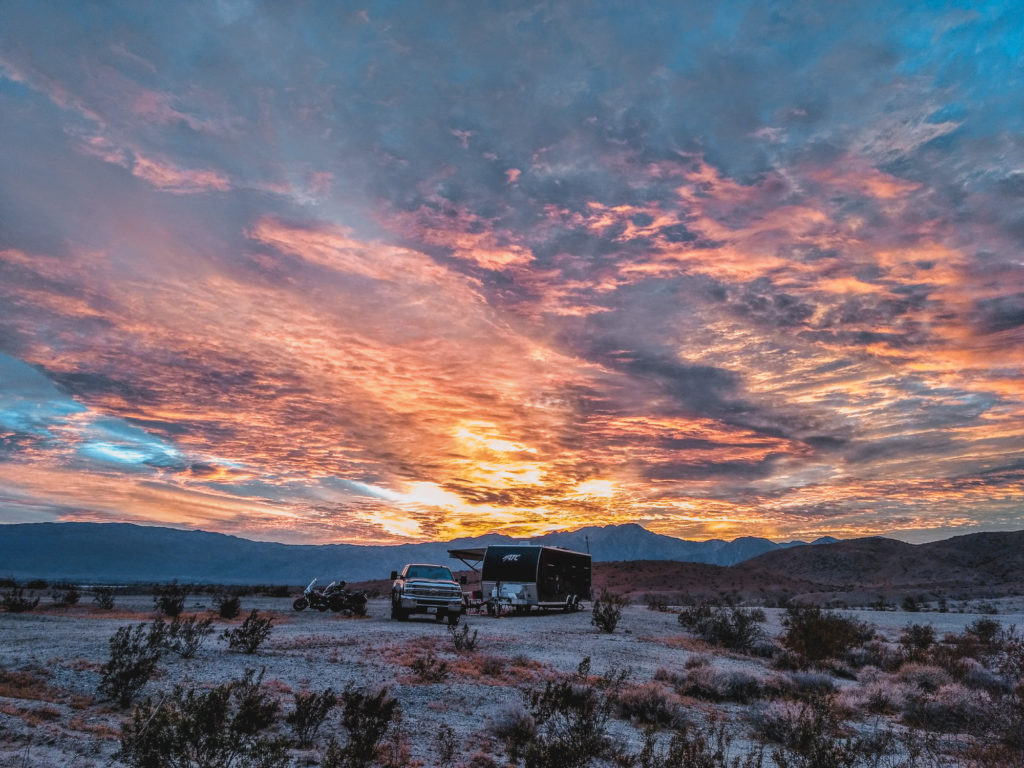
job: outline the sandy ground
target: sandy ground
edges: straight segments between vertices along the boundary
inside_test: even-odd
[[[265,669],[265,680],[280,697],[284,711],[291,710],[291,692],[307,689],[389,686],[402,702],[403,726],[414,756],[430,766],[433,736],[442,722],[453,728],[467,755],[485,742],[492,726],[505,709],[522,701],[521,688],[561,672],[573,672],[584,657],[590,656],[594,673],[627,668],[631,682],[649,682],[658,670],[681,671],[690,655],[709,652],[685,638],[674,615],[630,605],[614,634],[601,634],[591,624],[591,612],[505,617],[467,616],[462,621],[479,634],[476,652],[456,654],[446,627],[423,617],[402,623],[389,620],[386,601],[371,600],[368,618],[345,618],[329,613],[291,611],[291,599],[244,598],[243,612],[256,608],[275,619],[270,641],[255,655],[233,653],[212,635],[192,660],[166,655],[157,677],[144,688],[143,695],[157,695],[184,680],[200,686],[235,679],[247,668]],[[85,604],[66,609],[44,607],[25,614],[0,614],[0,670],[29,673],[38,683],[35,694],[0,690],[0,766],[101,766],[109,764],[125,712],[96,697],[100,665],[109,657],[108,640],[119,626],[153,620],[152,601],[148,596],[120,597],[112,614]],[[958,631],[980,616],[973,613],[913,613],[864,611],[856,613],[893,640],[907,623],[933,623],[938,633]],[[423,683],[410,671],[409,663],[430,649],[453,668],[444,683]],[[1024,604],[1018,599],[998,601],[1000,623],[1024,626]],[[715,665],[764,669],[760,660],[717,655]],[[640,738],[635,728],[619,723],[616,736],[635,744]],[[781,610],[768,610],[768,632],[778,634]],[[189,599],[186,612],[210,610],[209,599]],[[295,752],[295,765],[315,764],[317,752]],[[321,730],[321,744],[337,725],[336,714]],[[487,658],[500,674],[482,673]],[[217,618],[218,631],[231,623]]]

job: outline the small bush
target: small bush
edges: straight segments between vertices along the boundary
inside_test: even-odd
[[[439,727],[433,741],[436,758],[436,765],[442,768],[449,768],[455,764],[456,757],[459,753],[459,744],[457,740],[453,729],[446,724],[442,723]]]
[[[409,666],[421,682],[430,683],[440,682],[447,678],[449,671],[449,663],[436,657],[432,651],[428,650],[423,654],[414,659]]]
[[[678,687],[679,693],[708,701],[728,701],[747,703],[761,697],[764,692],[761,679],[743,670],[726,671],[712,666],[701,665],[690,669],[682,683]]]
[[[155,704],[150,699],[134,710],[131,721],[122,730],[120,749],[113,757],[133,768],[158,768],[163,765],[178,768],[226,768],[237,765],[264,768],[283,768],[289,764],[285,740],[269,734],[277,719],[279,705],[262,685],[262,672],[258,677],[249,669],[240,680],[228,682],[208,690],[197,690],[176,686],[172,694]]]
[[[824,611],[816,606],[789,606],[782,620],[785,630],[781,638],[782,645],[796,656],[802,664],[836,658],[854,647],[870,641],[874,636],[874,630],[872,626],[853,618],[829,611]]]
[[[201,646],[206,637],[213,633],[212,618],[201,619],[194,615],[186,619],[179,616],[174,618],[168,627],[164,641],[165,648],[176,653],[183,658],[192,658]]]
[[[463,624],[460,628],[450,625],[447,628],[455,649],[457,652],[468,651],[474,651],[477,645],[478,629],[473,629],[471,633],[468,624]]]
[[[591,623],[598,628],[600,632],[613,633],[622,615],[623,609],[627,602],[624,597],[611,593],[605,588],[593,603]]]
[[[332,738],[321,763],[322,768],[363,768],[373,763],[392,724],[400,720],[401,715],[397,698],[391,696],[389,690],[385,688],[372,693],[350,687],[340,694],[343,711],[341,722],[347,734],[346,743],[342,746]]]
[[[49,587],[49,583],[44,579],[37,579],[39,578],[30,580],[26,583],[26,588],[31,591],[41,591],[46,589]]]
[[[55,604],[62,606],[67,606],[76,605],[79,601],[81,597],[81,590],[75,585],[69,584],[65,584],[54,590],[53,597]]]
[[[865,758],[871,750],[866,741],[853,738],[843,738],[841,719],[831,696],[813,698],[802,703],[799,707],[778,706],[761,716],[760,730],[761,736],[782,745],[773,751],[772,758],[778,768],[853,768],[866,764]]]
[[[667,597],[665,595],[652,593],[645,596],[645,603],[649,611],[650,610],[660,612],[667,612],[669,605]]]
[[[7,612],[14,613],[18,613],[30,611],[38,605],[40,598],[32,592],[27,597],[23,589],[15,586],[8,590],[4,595],[2,599],[2,605]]]
[[[898,679],[912,686],[919,691],[931,693],[952,682],[950,675],[942,668],[935,666],[913,663],[902,666],[898,673]]]
[[[745,609],[737,607],[723,607],[715,606],[708,602],[703,602],[683,610],[678,617],[679,624],[706,642],[736,651],[748,651],[765,636],[759,625],[765,621],[765,613],[759,609]]]
[[[971,623],[965,628],[965,632],[975,638],[983,645],[989,646],[993,645],[999,633],[1001,626],[999,622],[995,620],[986,618],[980,618]]]
[[[646,684],[627,686],[617,693],[615,699],[616,712],[619,717],[631,720],[642,725],[660,727],[672,725],[680,720],[679,706],[672,696],[659,683],[651,682]]]
[[[97,587],[93,589],[93,603],[103,610],[113,610],[115,604],[114,589],[110,587]]]
[[[155,622],[151,625],[144,624],[120,627],[109,640],[110,658],[101,669],[101,681],[98,687],[99,693],[117,702],[122,707],[127,707],[152,676],[162,655],[165,632],[164,624]]]
[[[237,617],[240,613],[240,598],[237,594],[222,593],[214,597],[214,600],[220,617],[226,619],[232,619]]]
[[[934,644],[936,639],[935,629],[930,625],[909,624],[902,630],[899,640],[904,657],[910,660],[919,661],[926,657],[927,653]]]
[[[516,747],[526,765],[535,768],[579,768],[591,764],[594,759],[612,755],[613,746],[607,734],[607,724],[613,710],[617,687],[621,686],[623,675],[609,672],[596,681],[590,679],[590,657],[581,662],[576,674],[557,680],[548,680],[542,688],[533,688],[525,693],[534,727],[533,737]]]
[[[696,729],[683,722],[677,728],[664,749],[658,748],[656,731],[650,730],[645,732],[643,749],[630,763],[638,768],[760,768],[763,764],[763,750],[758,749],[741,756],[731,754],[732,737],[725,724],[712,724],[707,731]]]
[[[329,713],[338,703],[337,697],[332,688],[327,689],[318,693],[309,691],[296,693],[294,697],[294,709],[285,719],[295,733],[297,743],[301,746],[311,746],[317,732]]]
[[[172,618],[177,617],[183,610],[185,601],[188,595],[188,589],[175,580],[171,583],[164,585],[155,585],[153,600],[155,609],[160,614]]]
[[[268,617],[261,617],[255,608],[238,628],[226,628],[222,634],[222,638],[227,641],[230,650],[242,652],[248,654],[255,654],[261,645],[269,636],[272,630],[272,619]]]
[[[996,712],[991,698],[984,692],[971,690],[958,683],[952,683],[941,687],[933,693],[922,692],[908,697],[903,709],[903,721],[909,725],[931,731],[966,733],[977,736],[986,734]]]

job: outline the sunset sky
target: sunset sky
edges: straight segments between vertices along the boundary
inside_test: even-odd
[[[382,543],[637,522],[655,532],[696,539],[757,535],[778,539],[885,534],[916,542],[977,530],[1024,529],[1024,49],[1019,3],[623,2],[19,2],[0,1],[0,522],[121,521],[199,528],[272,541]]]

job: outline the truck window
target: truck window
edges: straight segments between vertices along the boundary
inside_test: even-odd
[[[442,566],[418,565],[410,565],[407,570],[406,575],[407,578],[419,578],[435,580],[454,580],[449,569]]]

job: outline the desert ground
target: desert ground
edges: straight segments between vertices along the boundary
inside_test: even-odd
[[[613,633],[597,631],[590,611],[499,617],[468,615],[461,622],[477,635],[476,649],[457,651],[448,628],[423,616],[403,623],[389,620],[387,601],[373,598],[363,619],[291,608],[291,598],[244,597],[239,619],[217,618],[209,595],[189,596],[184,613],[214,617],[213,632],[191,659],[167,652],[136,700],[165,698],[177,683],[199,689],[236,679],[247,669],[263,670],[263,684],[281,704],[279,733],[289,734],[283,717],[292,709],[295,692],[387,687],[399,700],[401,717],[389,738],[402,746],[407,765],[505,765],[510,761],[499,734],[502,723],[526,707],[524,691],[575,675],[583,658],[590,657],[590,682],[620,675],[607,733],[620,753],[639,754],[645,727],[660,727],[665,746],[672,720],[703,727],[710,721],[727,723],[736,755],[755,749],[757,732],[771,731],[763,723],[792,713],[806,691],[819,688],[828,692],[842,716],[841,733],[848,738],[876,732],[907,733],[908,700],[962,691],[979,708],[1021,704],[1018,699],[996,697],[1013,682],[994,682],[993,673],[972,661],[975,677],[957,681],[925,659],[908,672],[905,663],[883,670],[871,663],[839,661],[800,670],[780,668],[770,657],[773,639],[782,633],[782,609],[765,609],[765,640],[756,654],[726,651],[692,636],[677,621],[679,609],[653,610],[643,605],[627,605]],[[75,606],[42,605],[29,612],[0,614],[0,766],[108,766],[118,749],[120,732],[134,705],[122,707],[98,694],[102,666],[110,656],[109,640],[119,627],[152,622],[155,616],[151,595],[120,595],[112,611],[92,606],[87,595]],[[842,611],[872,624],[878,632],[872,653],[900,654],[900,633],[910,624],[933,625],[937,638],[963,632],[981,618],[1024,627],[1024,600],[1018,597],[987,601],[983,615],[966,603],[953,612]],[[223,628],[236,627],[252,608],[273,619],[271,635],[255,654],[232,652],[218,635]],[[949,746],[947,762],[939,758],[945,747],[931,750],[931,765],[970,765],[961,746],[988,738],[963,732],[956,717],[935,727],[935,738]],[[319,765],[329,737],[344,738],[336,709],[326,720],[313,745],[288,751],[293,765]],[[906,746],[895,745],[879,765],[926,765],[907,762]],[[893,700],[887,706],[864,703],[881,689]],[[450,728],[448,753],[437,737]],[[668,719],[651,710],[671,712]]]

